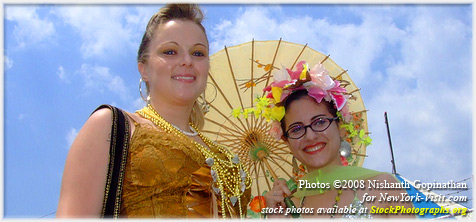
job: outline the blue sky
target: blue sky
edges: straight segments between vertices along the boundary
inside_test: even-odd
[[[349,74],[361,91],[368,112],[369,128],[374,144],[366,148],[368,156],[363,167],[391,172],[390,155],[383,112],[388,112],[394,150],[398,173],[412,181],[436,182],[460,181],[472,177],[472,111],[473,105],[472,68],[472,5],[325,5],[321,4],[277,5],[258,4],[248,5],[233,5],[201,4],[206,16],[204,23],[209,37],[211,54],[229,46],[256,40],[283,40],[308,45],[323,54],[331,54],[331,58],[342,67],[349,70]],[[132,112],[142,107],[138,86],[139,76],[135,59],[138,46],[148,19],[162,5],[19,5],[3,4],[4,68],[4,218],[26,218],[53,217],[56,210],[65,159],[71,142],[92,111],[100,104],[112,104]],[[457,194],[472,197],[472,190]],[[471,180],[464,181],[472,188]],[[473,206],[471,201],[463,205]],[[441,191],[446,194],[452,191]]]

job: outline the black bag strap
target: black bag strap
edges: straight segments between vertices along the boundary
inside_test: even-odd
[[[125,170],[127,159],[129,144],[130,131],[128,119],[121,109],[110,105],[100,105],[93,113],[102,108],[109,108],[112,112],[112,120],[110,144],[109,161],[106,184],[105,188],[103,206],[101,216],[105,218],[118,218],[120,214],[122,196],[122,192]]]

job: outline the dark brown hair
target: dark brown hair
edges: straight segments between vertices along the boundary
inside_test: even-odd
[[[306,90],[299,90],[290,94],[286,99],[285,104],[284,102],[285,111],[287,111],[292,103],[295,101],[299,100],[306,97],[306,96],[311,98],[313,98],[308,95],[308,91]],[[333,103],[322,99],[321,103],[326,105],[327,108],[329,112],[333,117],[337,117],[337,110]],[[286,126],[284,116],[281,121],[281,128],[285,133],[286,131]],[[336,120],[337,122],[340,120]]]

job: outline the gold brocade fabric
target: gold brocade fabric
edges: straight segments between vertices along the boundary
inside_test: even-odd
[[[139,218],[213,218],[212,190],[211,186],[212,178],[210,174],[210,169],[205,163],[205,159],[201,153],[187,137],[179,136],[159,131],[146,124],[135,124],[136,128],[132,137],[130,145],[124,181],[121,210],[121,217]],[[244,213],[246,208],[250,198],[250,190],[248,189],[243,196],[241,206]],[[218,208],[220,209],[220,203],[218,199]],[[239,217],[238,213],[233,217]]]

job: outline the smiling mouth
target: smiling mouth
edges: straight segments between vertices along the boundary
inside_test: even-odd
[[[197,77],[189,76],[174,76],[173,79],[178,80],[195,80],[196,78]]]
[[[307,154],[313,155],[318,153],[322,151],[324,148],[326,144],[324,143],[319,143],[309,146],[305,147],[302,151],[306,153]]]

